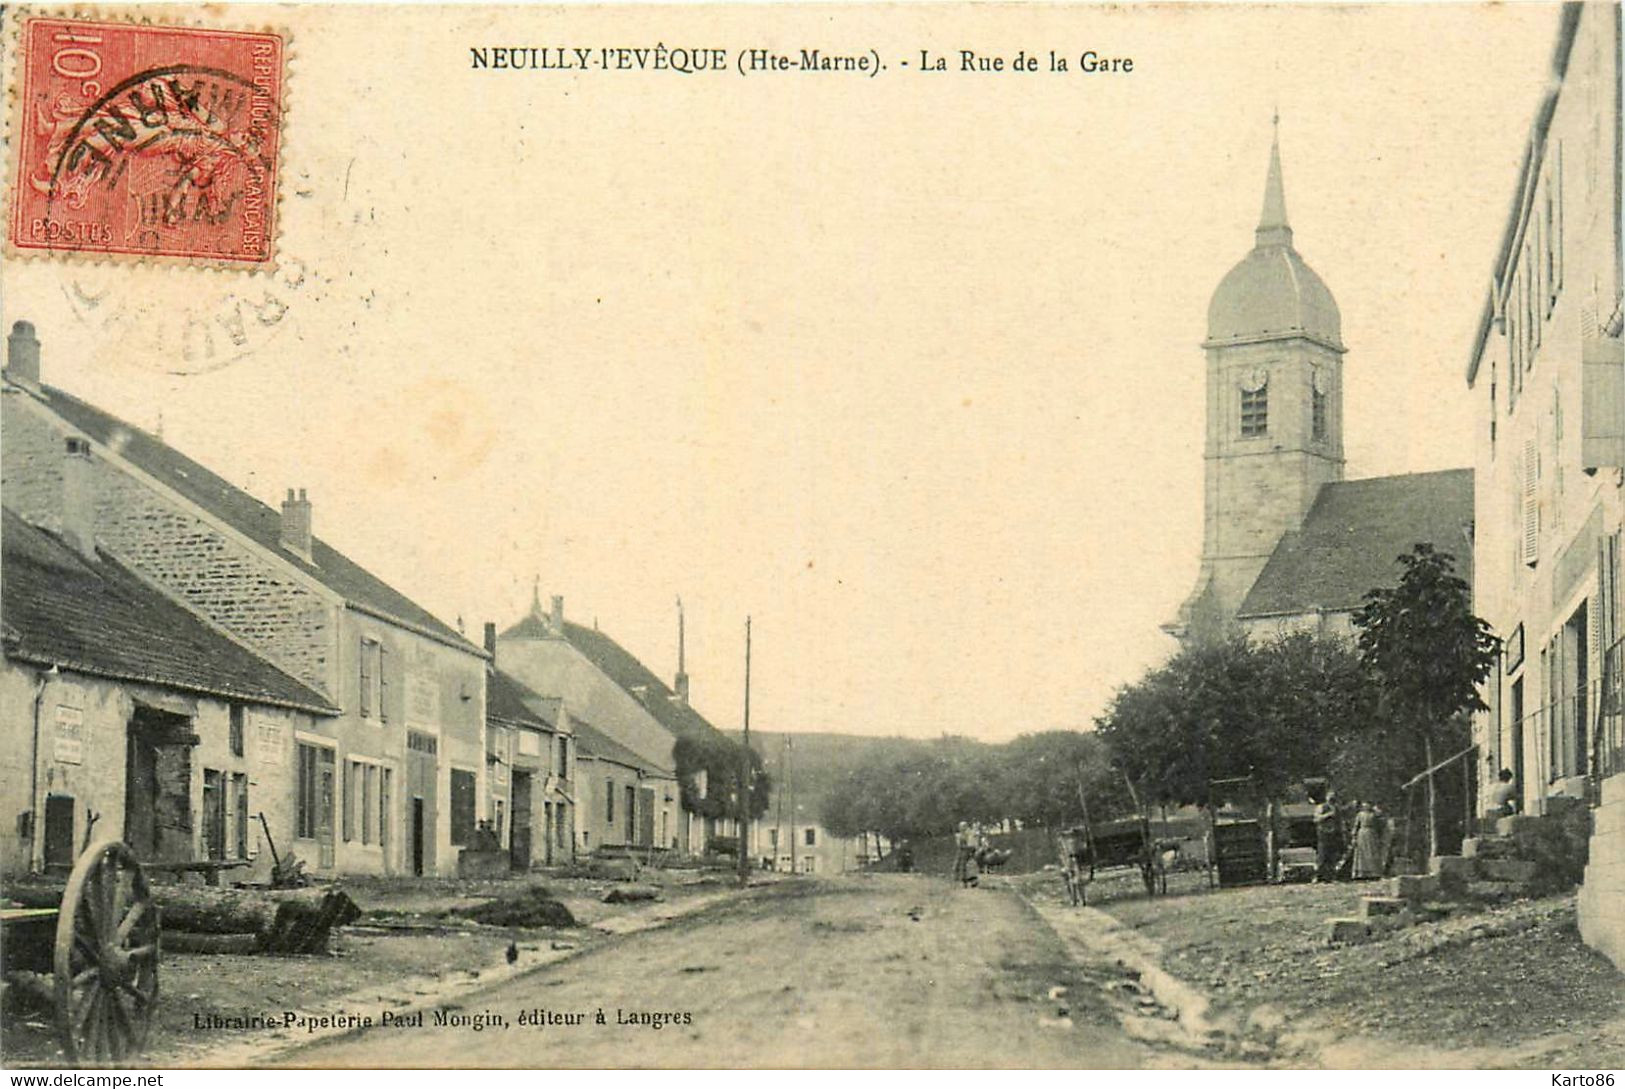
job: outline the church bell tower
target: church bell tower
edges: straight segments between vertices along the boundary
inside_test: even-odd
[[[1296,251],[1285,205],[1277,119],[1254,248],[1226,274],[1210,301],[1206,341],[1205,493],[1203,547],[1198,583],[1166,630],[1183,640],[1220,634],[1232,620],[1280,538],[1298,528],[1322,485],[1342,479],[1344,465],[1341,315],[1329,289]]]

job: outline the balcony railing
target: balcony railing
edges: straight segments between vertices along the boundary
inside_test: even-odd
[[[1546,784],[1582,776],[1587,778],[1588,794],[1595,802],[1600,781],[1625,771],[1625,639],[1615,642],[1602,656],[1600,673],[1579,689],[1567,693],[1525,715],[1513,725],[1523,741],[1525,777]]]

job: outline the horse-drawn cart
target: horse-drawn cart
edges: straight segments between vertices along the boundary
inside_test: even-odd
[[[115,839],[103,839],[88,846],[73,866],[59,908],[0,907],[0,923],[4,929],[5,962],[3,968],[7,1000],[37,1001],[53,1008],[58,1040],[68,1061],[94,1065],[117,1063],[141,1050],[150,1028],[157,1000],[161,921],[142,868],[129,847]]]

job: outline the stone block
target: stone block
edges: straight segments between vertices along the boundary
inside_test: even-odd
[[[1516,847],[1513,838],[1494,835],[1467,838],[1463,841],[1461,855],[1468,858],[1511,858],[1516,856]]]
[[[1486,858],[1476,860],[1477,875],[1485,880],[1527,885],[1533,881],[1538,871],[1538,866],[1536,862],[1513,859],[1493,859]]]
[[[1404,911],[1411,902],[1402,897],[1369,895],[1362,898],[1360,914],[1365,919],[1394,915]]]
[[[1496,834],[1502,836],[1517,836],[1520,832],[1527,834],[1535,825],[1539,817],[1528,814],[1516,814],[1511,816],[1501,817],[1496,822]]]
[[[1420,900],[1433,899],[1439,895],[1441,888],[1441,882],[1438,875],[1401,875],[1388,879],[1388,894],[1393,897],[1403,898],[1409,900]]]
[[[1369,923],[1363,918],[1334,918],[1328,920],[1328,941],[1333,944],[1358,944],[1371,940],[1371,929]]]
[[[1449,887],[1460,887],[1474,876],[1475,860],[1456,855],[1454,856],[1434,856],[1430,861],[1430,872],[1439,878],[1443,885]]]

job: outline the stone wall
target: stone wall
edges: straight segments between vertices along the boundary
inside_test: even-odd
[[[1584,941],[1610,958],[1616,966],[1625,972],[1625,774],[1617,774],[1602,782],[1601,806],[1593,810],[1594,821],[1584,882],[1578,897],[1579,927]]]
[[[96,540],[136,570],[285,671],[334,699],[337,604],[158,491],[107,461],[105,452],[97,449],[92,474]],[[36,524],[60,531],[63,451],[68,430],[49,421],[38,408],[19,401],[25,394],[7,392],[4,404],[3,484],[6,505]]]

